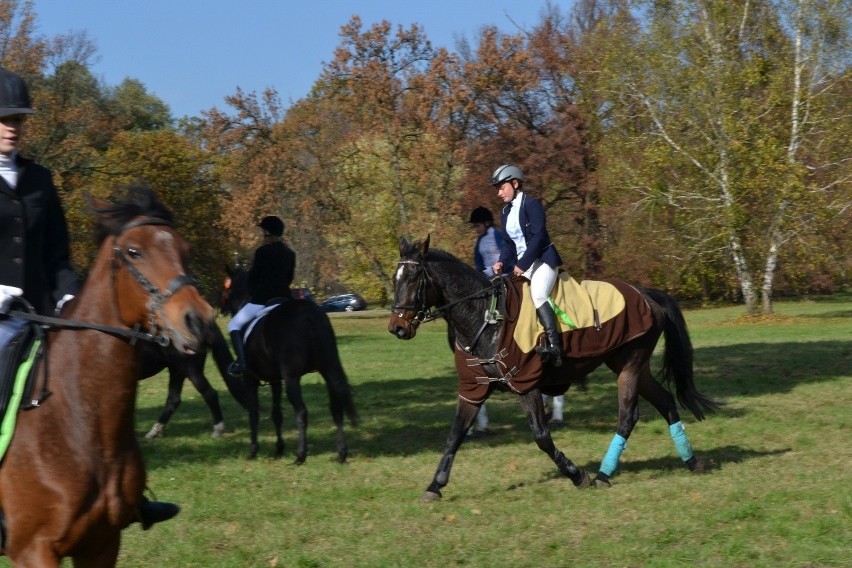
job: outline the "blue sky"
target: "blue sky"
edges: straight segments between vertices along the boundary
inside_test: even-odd
[[[480,27],[491,24],[509,33],[536,25],[547,2],[543,0],[122,0],[35,0],[38,28],[37,33],[50,37],[74,31],[85,31],[99,50],[92,72],[112,87],[128,76],[140,80],[148,90],[169,105],[175,117],[195,116],[212,107],[227,109],[223,98],[240,89],[259,92],[268,87],[276,89],[285,103],[306,95],[339,44],[339,29],[357,13],[367,26],[384,19],[407,28],[412,23],[420,24],[433,45],[454,49],[458,37],[474,39]],[[551,0],[567,13],[573,0]]]

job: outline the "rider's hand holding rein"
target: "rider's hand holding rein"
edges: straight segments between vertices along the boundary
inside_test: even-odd
[[[22,289],[12,286],[0,285],[0,314],[6,314],[8,311],[15,297],[20,297],[23,293]]]

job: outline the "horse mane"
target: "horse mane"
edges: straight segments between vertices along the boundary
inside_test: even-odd
[[[110,202],[90,200],[90,206],[97,216],[97,223],[95,229],[96,242],[100,244],[106,237],[120,234],[124,226],[131,220],[137,217],[146,217],[162,221],[170,225],[174,224],[174,217],[171,211],[159,200],[151,187],[145,184],[131,184],[118,187],[113,191]]]
[[[467,273],[482,283],[487,283],[488,279],[484,274],[475,269],[472,265],[461,260],[452,254],[444,250],[431,247],[427,248],[425,255],[421,252],[424,247],[423,242],[410,242],[406,240],[402,243],[401,250],[401,257],[404,259],[411,259],[429,263],[436,266],[451,270],[456,273]]]

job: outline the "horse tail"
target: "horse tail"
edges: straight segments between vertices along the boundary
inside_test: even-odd
[[[213,358],[227,388],[231,395],[245,410],[249,411],[244,383],[239,379],[235,377],[228,372],[228,368],[234,360],[227,342],[219,326],[215,322],[209,327],[208,341]]]
[[[330,406],[333,417],[341,413],[349,419],[351,425],[357,426],[360,419],[354,404],[353,392],[342,364],[337,347],[336,337],[330,320],[326,314],[316,307],[317,318],[319,325],[315,326],[316,334],[315,338],[316,344],[321,352],[319,355],[322,361],[321,374],[325,380],[330,400]]]
[[[700,393],[694,385],[693,355],[694,351],[683,314],[674,298],[664,291],[645,288],[647,295],[662,308],[665,314],[664,325],[665,347],[660,375],[663,382],[670,386],[674,385],[677,399],[682,406],[689,409],[699,422],[705,418],[704,412],[714,412],[724,404]]]

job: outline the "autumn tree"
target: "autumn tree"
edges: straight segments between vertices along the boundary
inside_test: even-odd
[[[213,301],[219,293],[224,276],[222,268],[230,257],[227,243],[214,228],[222,216],[221,186],[211,172],[207,154],[170,129],[142,132],[123,132],[116,135],[105,153],[89,188],[95,196],[108,197],[117,187],[137,183],[144,183],[152,187],[164,203],[174,212],[179,231],[191,243],[190,269],[199,282],[201,290],[209,300]]]
[[[595,165],[588,144],[585,120],[574,103],[575,90],[570,72],[571,56],[566,50],[564,34],[546,18],[541,25],[530,32],[507,35],[492,27],[485,27],[479,35],[476,47],[465,54],[462,83],[470,115],[468,169],[464,184],[470,203],[496,204],[496,198],[488,186],[490,173],[502,163],[513,163],[523,170],[528,181],[528,190],[540,196],[548,215],[548,228],[571,271],[578,275],[599,275],[602,271],[602,244],[599,221],[598,196],[589,176]]]
[[[799,235],[813,234],[821,189],[844,184],[843,174],[836,170],[831,184],[815,186],[814,169],[804,159],[806,148],[819,149],[832,121],[843,116],[823,114],[836,102],[838,79],[849,71],[842,65],[832,65],[832,73],[819,73],[816,62],[838,62],[836,48],[847,41],[848,23],[838,10],[840,2],[822,2],[820,10],[791,12],[805,19],[787,26],[774,4],[744,0],[735,2],[706,2],[686,0],[663,3],[644,3],[646,24],[610,30],[630,32],[605,56],[613,110],[612,119],[621,155],[639,159],[612,164],[634,201],[648,210],[666,211],[668,225],[686,246],[679,262],[686,273],[725,252],[741,297],[750,312],[757,309],[759,292],[763,297],[763,310],[769,313],[777,260]],[[807,57],[797,54],[796,30],[813,35]]]

